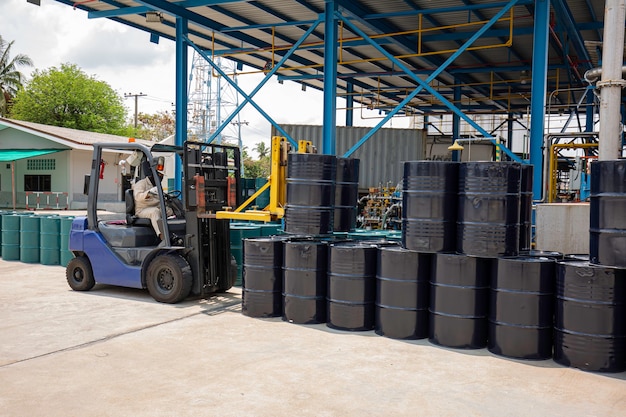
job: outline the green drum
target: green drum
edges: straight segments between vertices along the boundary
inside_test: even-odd
[[[21,216],[20,227],[21,225],[20,236],[20,260],[25,263],[40,263],[40,216]]]
[[[6,213],[2,215],[2,258],[7,261],[12,260],[20,260],[20,220],[22,216],[16,213]]]
[[[40,223],[40,263],[44,265],[60,265],[60,217],[56,216],[47,216],[41,218]]]
[[[255,201],[255,205],[260,209],[262,209],[269,205],[270,199],[270,195],[269,188],[264,191],[257,197]],[[255,190],[258,190],[269,181],[267,178],[255,178]]]
[[[266,237],[271,236],[278,235],[282,234],[282,227],[280,223],[261,223],[258,225],[260,228],[262,237]]]
[[[235,258],[237,265],[237,279],[235,285],[237,286],[241,286],[243,253],[243,239],[257,237],[261,237],[261,228],[257,225],[249,223],[230,223],[230,231],[231,253]]]
[[[62,216],[60,219],[60,265],[67,266],[70,260],[74,257],[73,253],[69,249],[69,239],[72,223],[75,217],[71,216]]]

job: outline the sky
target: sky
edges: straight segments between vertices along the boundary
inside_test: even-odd
[[[14,41],[11,51],[11,57],[19,53],[27,55],[33,60],[34,68],[22,68],[22,72],[29,77],[34,69],[43,70],[66,63],[75,64],[88,75],[107,83],[121,95],[146,94],[138,99],[138,111],[151,114],[161,111],[173,112],[175,99],[175,42],[162,38],[158,44],[149,42],[149,33],[106,19],[87,19],[87,12],[50,0],[42,0],[39,7],[22,0],[0,0],[0,35],[7,41]],[[280,85],[276,79],[269,81],[253,99],[279,124],[321,124],[323,112],[323,96],[321,92],[310,88],[303,92],[299,84],[288,81]],[[246,105],[240,114],[242,144],[251,150],[260,141],[270,144],[271,124],[250,105]],[[264,76],[257,74],[238,76],[238,85],[246,92],[252,91]],[[374,126],[379,119],[361,119],[359,111],[355,111],[355,126]],[[135,98],[123,98],[130,118],[134,114]],[[405,119],[391,124],[384,127],[407,127]],[[341,126],[346,118],[343,111],[337,113],[337,123]],[[237,134],[233,126],[224,132],[230,136]],[[338,108],[345,106],[344,100],[338,99]],[[190,50],[189,59],[191,63],[194,52]],[[234,109],[232,105],[224,110],[230,112]],[[251,69],[244,66],[244,72]]]

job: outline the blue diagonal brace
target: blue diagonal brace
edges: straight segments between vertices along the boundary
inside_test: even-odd
[[[347,26],[357,34],[365,39],[374,47],[391,61],[420,85],[371,130],[342,156],[348,157],[374,135],[380,128],[415,96],[423,89],[426,89],[452,111],[463,119],[486,138],[492,138],[494,137],[458,109],[458,108],[430,86],[429,83],[448,67],[454,60],[468,48],[479,38],[497,21],[516,4],[519,0],[511,0],[470,38],[453,54],[436,69],[426,80],[422,80],[416,75],[401,61],[397,59],[374,41],[359,28],[347,19],[340,15],[338,17],[342,19]],[[515,160],[522,161],[508,149],[507,154]]]

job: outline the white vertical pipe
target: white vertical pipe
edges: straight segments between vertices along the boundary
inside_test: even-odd
[[[602,70],[601,81],[597,83],[597,87],[601,89],[600,105],[599,160],[617,159],[621,154],[621,115],[620,111],[621,95],[621,90],[624,85],[622,74],[626,5],[626,0],[606,0],[605,7],[603,48],[602,57]]]

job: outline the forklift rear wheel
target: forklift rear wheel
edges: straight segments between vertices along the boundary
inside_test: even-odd
[[[79,256],[70,260],[66,268],[66,276],[69,286],[76,291],[87,291],[93,288],[95,282],[91,265],[89,259],[84,256]]]
[[[193,277],[191,269],[188,263],[182,256],[173,254],[165,254],[156,257],[150,263],[147,270],[146,281],[146,285],[150,294],[156,301],[173,304],[185,299],[189,295],[193,281]]]

